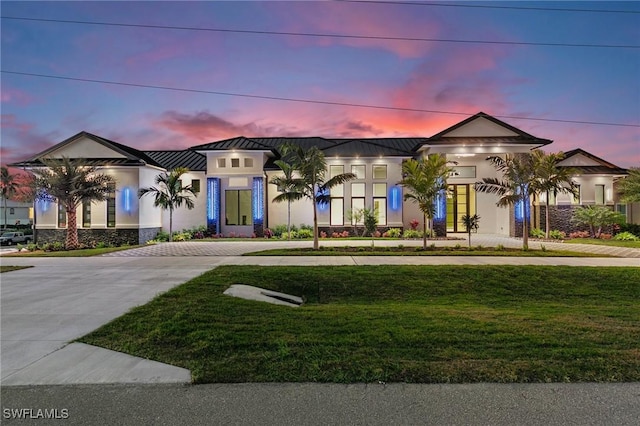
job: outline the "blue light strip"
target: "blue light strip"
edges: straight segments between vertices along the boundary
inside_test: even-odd
[[[435,212],[434,219],[440,220],[445,218],[446,212],[446,198],[445,191],[441,191],[437,194],[434,204],[435,202]]]
[[[389,194],[390,204],[390,208],[392,211],[396,211],[400,210],[401,206],[401,201],[402,195],[401,190],[398,186],[394,186],[390,188]]]
[[[216,234],[220,233],[220,178],[207,178],[207,222],[208,228],[212,230]]]
[[[131,190],[129,187],[125,187],[122,192],[123,206],[123,210],[128,213],[130,213],[132,209],[131,194]]]
[[[264,213],[264,183],[262,177],[254,177],[253,180],[252,194],[253,198],[252,208],[253,212],[253,220],[254,224],[261,225],[263,221]]]

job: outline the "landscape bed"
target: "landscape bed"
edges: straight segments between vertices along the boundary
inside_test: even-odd
[[[83,342],[191,369],[194,383],[227,382],[409,382],[426,383],[640,381],[640,268],[622,267],[464,266],[289,267],[223,266],[208,272],[159,296],[79,340]],[[221,295],[230,284],[252,285],[303,297],[307,303],[296,309]]]

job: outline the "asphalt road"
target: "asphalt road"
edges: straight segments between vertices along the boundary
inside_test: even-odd
[[[329,384],[223,384],[187,386],[179,385],[98,385],[4,387],[2,391],[2,424],[71,425],[362,425],[638,425],[640,417],[640,383],[600,384],[586,383],[582,384],[480,384],[458,385],[364,384],[349,385]],[[59,418],[48,420],[33,418],[27,420],[11,418],[19,412],[30,417],[44,416],[46,410]]]

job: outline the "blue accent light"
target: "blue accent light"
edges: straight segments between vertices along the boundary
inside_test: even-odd
[[[436,198],[434,202],[435,206],[435,212],[434,219],[441,220],[445,218],[446,214],[446,198],[445,191],[440,191],[436,196]]]
[[[220,233],[220,178],[207,178],[207,227],[216,234]]]
[[[129,214],[132,210],[132,198],[131,200],[132,194],[130,187],[126,187],[122,189],[122,194],[123,210]]]
[[[329,203],[327,202],[318,202],[317,205],[318,210],[322,212],[327,211],[329,207]],[[323,196],[327,197],[330,195],[330,191],[326,188],[324,188],[324,190],[318,192],[316,196]]]
[[[42,199],[37,202],[39,202],[41,211],[44,212],[48,211],[49,207],[49,201],[45,199]]]
[[[263,221],[264,213],[264,183],[262,177],[253,177],[252,194],[253,200],[252,205],[253,223],[256,225],[262,225]]]
[[[525,199],[522,199],[517,202],[516,202],[514,207],[516,220],[523,221],[526,217],[528,220],[529,216],[528,207],[525,203]],[[528,200],[528,196],[529,194],[527,192],[526,196],[526,200]],[[520,192],[518,189],[518,194],[520,194]]]
[[[401,209],[402,203],[401,198],[402,200],[402,194],[401,189],[397,186],[392,186],[389,192],[389,198],[390,202],[389,206],[392,211],[397,211]]]

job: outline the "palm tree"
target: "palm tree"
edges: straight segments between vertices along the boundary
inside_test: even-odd
[[[7,225],[7,201],[11,198],[15,196],[18,191],[19,186],[17,180],[16,182],[15,176],[10,173],[7,167],[2,166],[0,170],[0,185],[1,193],[4,203],[4,228],[6,231]]]
[[[105,201],[116,182],[112,176],[98,173],[98,169],[87,164],[85,160],[79,159],[71,159],[67,157],[40,159],[46,168],[33,171],[36,175],[35,182],[37,190],[36,198],[51,201],[55,201],[64,208],[67,214],[67,228],[65,246],[67,250],[77,249],[79,245],[76,219],[78,206],[85,202]]]
[[[313,205],[314,250],[319,250],[317,214],[317,204],[327,204],[330,200],[329,190],[334,187],[357,177],[352,173],[343,173],[326,180],[327,166],[324,153],[317,147],[305,149],[298,145],[289,143],[281,146],[280,151],[284,161],[290,165],[298,177],[292,179],[292,190],[281,194],[273,200],[274,202],[295,201],[305,198],[311,200]]]
[[[477,230],[479,227],[479,223],[480,217],[476,214],[471,216],[465,214],[465,215],[461,216],[461,220],[465,227],[468,233],[468,243],[470,249],[471,247],[471,234],[473,230]]]
[[[139,198],[149,194],[155,196],[154,203],[154,207],[160,207],[164,210],[169,210],[169,242],[173,241],[172,231],[173,223],[173,211],[177,208],[181,207],[183,203],[190,210],[194,208],[194,203],[190,196],[197,197],[198,194],[191,185],[183,186],[181,179],[182,175],[189,172],[189,168],[179,167],[170,171],[169,173],[165,172],[158,174],[155,179],[156,187],[140,188],[138,194]]]
[[[499,198],[496,204],[499,207],[514,206],[521,201],[523,208],[523,249],[528,250],[528,243],[529,225],[528,221],[530,206],[530,195],[536,188],[535,166],[532,153],[514,155],[506,154],[504,159],[495,155],[487,158],[503,176],[502,180],[495,178],[483,178],[481,182],[475,182],[475,191],[493,194],[497,194]]]
[[[416,203],[423,214],[423,249],[426,250],[427,236],[427,222],[429,222],[429,229],[432,230],[432,220],[435,214],[435,204],[438,196],[447,190],[447,185],[446,180],[452,170],[448,165],[446,158],[440,155],[427,155],[422,157],[418,160],[410,159],[402,164],[403,180],[399,183],[404,186],[407,190],[404,195],[404,199]]]
[[[294,177],[294,173],[295,171],[292,165],[282,160],[276,160],[274,163],[282,170],[283,174],[282,176],[277,176],[271,179],[269,183],[276,185],[281,194],[275,197],[273,201],[276,202],[280,202],[286,200],[288,205],[287,216],[287,231],[288,239],[291,240],[291,203],[293,199],[284,194],[294,193],[298,193],[296,186],[297,182]]]
[[[628,169],[628,176],[620,181],[619,185],[619,189],[622,201],[629,203],[636,202],[640,202],[640,168],[636,167]]]
[[[576,196],[578,188],[577,184],[573,180],[573,176],[577,173],[574,169],[566,167],[558,167],[557,163],[561,161],[564,157],[563,152],[546,154],[541,150],[536,150],[532,153],[535,170],[535,184],[530,188],[530,192],[542,193],[546,193],[545,213],[546,211],[545,224],[546,238],[549,239],[550,227],[549,202],[551,193],[564,193]]]

